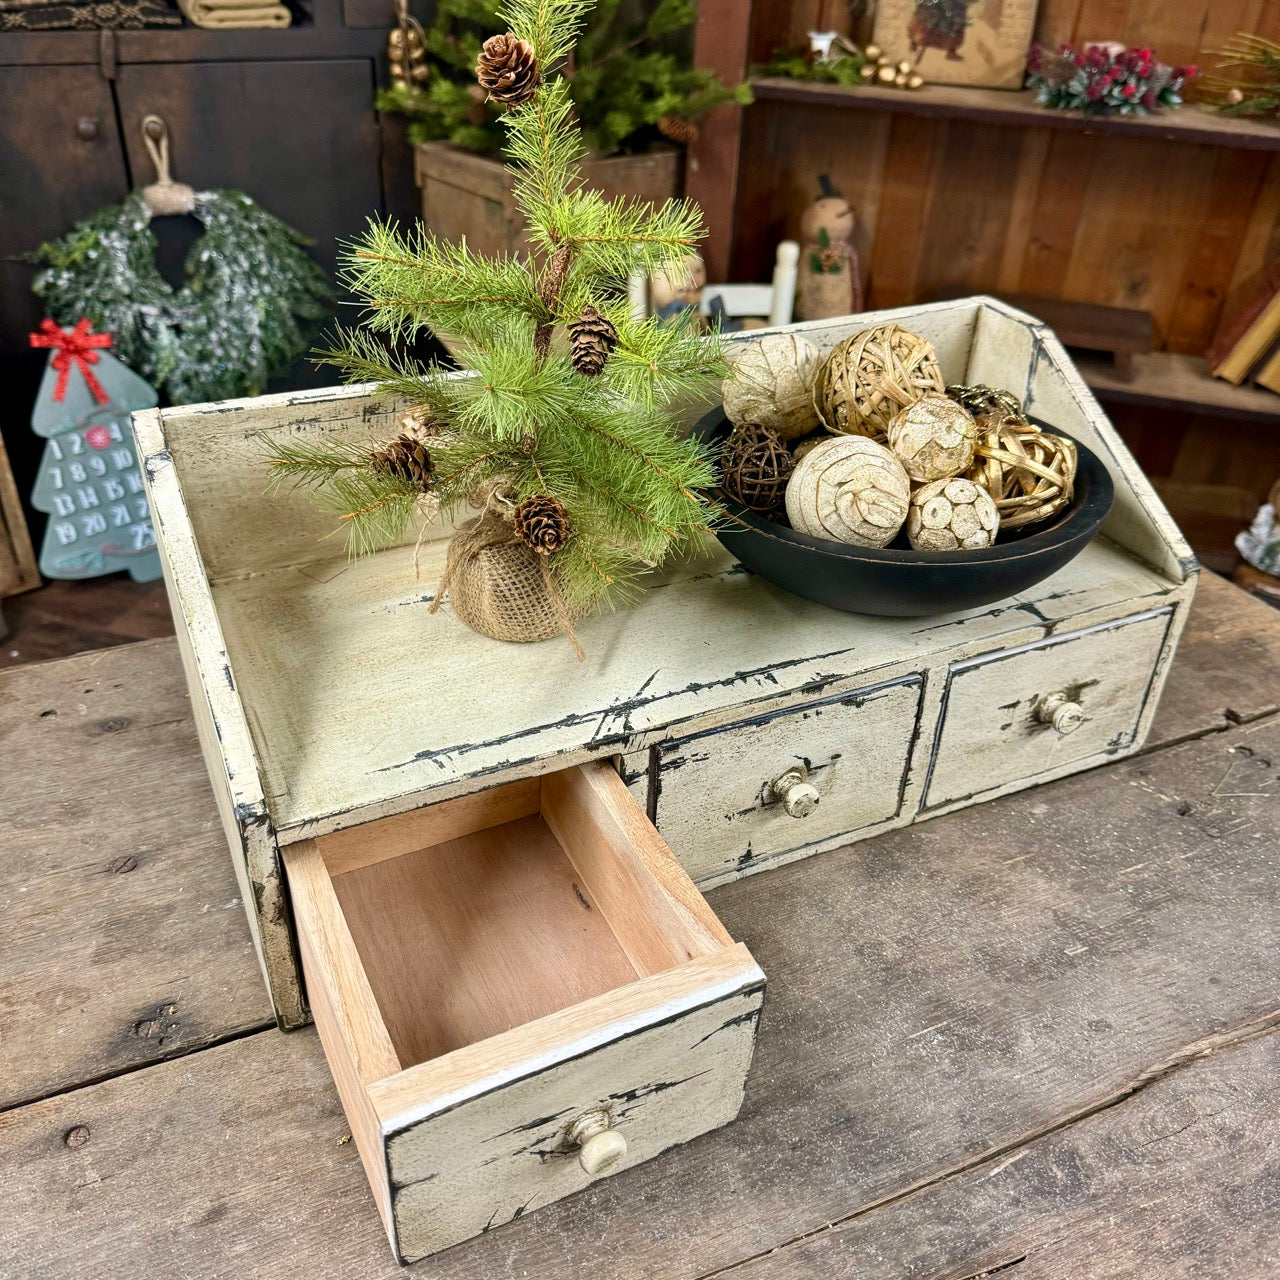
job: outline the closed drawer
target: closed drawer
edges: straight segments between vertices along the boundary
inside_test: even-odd
[[[1094,756],[1104,759],[1131,747],[1155,676],[1158,656],[1166,638],[1173,610],[1147,612],[1124,620],[958,663],[950,669],[924,802],[926,809],[971,799],[1016,782],[1029,781]]]
[[[657,825],[695,881],[708,882],[893,819],[900,812],[908,764],[918,725],[923,678],[913,675],[900,680],[855,691],[660,745],[655,751],[653,808]]]
[[[518,1217],[734,1118],[741,1102],[765,980],[745,947],[732,941],[612,769],[599,763],[516,783],[282,849],[311,1009],[380,1212],[399,1260],[410,1262]]]

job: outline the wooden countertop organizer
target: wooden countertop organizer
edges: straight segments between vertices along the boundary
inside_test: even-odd
[[[733,1118],[742,1099],[764,980],[745,947],[729,938],[698,890],[1119,757],[1142,745],[1194,588],[1196,561],[1051,332],[1032,318],[992,299],[974,298],[795,327],[824,349],[865,326],[893,319],[933,340],[948,382],[984,382],[1018,392],[1032,414],[1082,439],[1109,466],[1118,496],[1102,535],[1067,567],[1030,591],[980,610],[917,620],[848,616],[790,596],[744,572],[720,548],[659,578],[634,607],[589,618],[578,631],[588,658],[579,665],[568,644],[502,645],[424,608],[443,562],[445,530],[423,544],[418,582],[412,544],[352,564],[330,537],[333,521],[303,493],[265,498],[263,435],[389,437],[401,406],[360,387],[144,412],[134,422],[201,741],[277,1018],[286,1029],[315,1020],[393,1248],[407,1262],[496,1226]]]

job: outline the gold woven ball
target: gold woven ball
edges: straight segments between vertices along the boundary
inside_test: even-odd
[[[891,420],[887,431],[889,447],[898,455],[912,481],[926,483],[963,473],[972,461],[977,430],[973,417],[964,407],[940,393],[929,393],[902,410]]]
[[[786,511],[792,526],[803,533],[848,544],[875,547],[885,546],[896,536],[906,517],[910,499],[910,482],[902,465],[887,447],[862,436],[824,440],[808,451],[795,468],[786,491]]]
[[[891,419],[902,409],[927,393],[943,391],[944,382],[932,343],[896,324],[886,324],[856,333],[834,347],[822,367],[814,385],[814,409],[828,430],[842,434],[857,434],[883,439]]]
[[[906,522],[908,538],[913,549],[929,551],[978,550],[993,544],[1001,523],[994,501],[984,488],[964,478],[950,478],[935,481],[920,488],[912,496]]]
[[[974,456],[965,476],[989,490],[996,502],[1004,530],[1047,520],[1069,505],[1073,497],[1078,458],[1076,444],[1069,439],[1043,430],[1020,417],[991,415],[979,424]]]
[[[722,391],[726,415],[735,426],[751,423],[771,428],[785,441],[807,434],[816,426],[812,404],[813,386],[824,358],[815,345],[799,335],[782,333],[769,335],[731,348],[732,373],[724,381]]]

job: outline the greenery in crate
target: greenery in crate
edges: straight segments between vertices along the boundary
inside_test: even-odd
[[[726,86],[714,73],[690,67],[690,33],[695,15],[695,0],[657,0],[646,17],[638,21],[628,0],[601,0],[585,25],[566,71],[572,101],[590,153],[601,156],[646,145],[659,129],[677,142],[690,141],[693,122],[719,105],[751,101],[747,85]],[[499,27],[499,6],[490,0],[438,0],[434,19],[425,31],[428,72],[424,86],[395,86],[379,92],[378,109],[408,116],[411,142],[447,141],[472,152],[495,153],[504,145],[500,109],[478,92],[472,73],[484,39]]]
[[[866,62],[866,56],[860,51],[854,53],[842,51],[842,56],[829,59],[816,59],[805,52],[784,48],[774,49],[770,62],[753,67],[753,74],[757,76],[791,78],[820,83],[828,83],[850,86],[864,84],[862,69]]]
[[[700,539],[710,514],[702,493],[717,476],[703,444],[677,436],[671,406],[676,399],[707,392],[728,370],[719,336],[631,315],[625,296],[626,278],[688,253],[703,235],[697,207],[680,200],[655,207],[583,189],[577,175],[583,145],[567,80],[559,73],[591,0],[510,0],[501,13],[511,32],[488,41],[480,56],[480,79],[507,108],[502,118],[518,203],[530,224],[531,258],[485,257],[420,230],[375,223],[346,256],[346,283],[369,305],[367,324],[325,357],[354,381],[371,380],[419,408],[404,435],[384,445],[281,442],[270,443],[275,480],[312,487],[342,518],[353,554],[401,543],[423,507],[456,509],[500,495],[517,536],[550,566],[569,613],[580,613],[633,584],[640,573]],[[449,334],[469,376],[387,355],[386,347],[429,328]]]

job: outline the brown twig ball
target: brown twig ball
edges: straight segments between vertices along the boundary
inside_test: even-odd
[[[774,430],[757,424],[747,424],[735,429],[725,441],[721,453],[722,486],[726,492],[749,509],[763,513],[777,512],[783,507],[787,484],[794,467],[794,461],[787,446]]]

